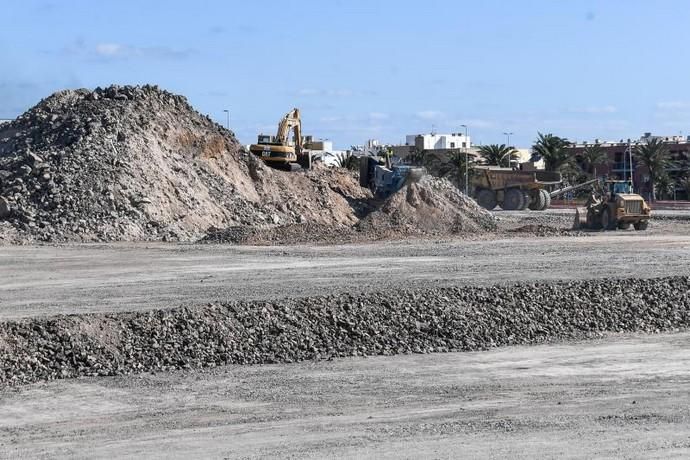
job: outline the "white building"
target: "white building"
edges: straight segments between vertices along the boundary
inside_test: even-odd
[[[518,159],[517,159],[516,163],[521,163],[530,162],[531,160],[532,153],[531,149],[525,148],[514,148],[517,152]],[[543,159],[534,162],[534,167],[538,169],[545,169],[545,163]]]
[[[433,133],[429,134],[406,135],[406,146],[413,146],[420,150],[433,150],[452,149],[467,148],[471,147],[471,140],[470,136],[466,136],[462,133],[442,134]]]

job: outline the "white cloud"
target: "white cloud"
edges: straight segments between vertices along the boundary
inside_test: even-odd
[[[574,113],[593,114],[608,114],[617,112],[617,107],[610,105],[603,106],[591,106],[582,108],[578,108],[569,110]]]
[[[318,94],[319,90],[314,89],[310,88],[305,88],[297,91],[297,95],[302,96],[313,96]]]
[[[116,56],[119,54],[123,53],[124,49],[123,45],[112,43],[101,43],[96,45],[95,50],[98,55],[110,57],[111,56]]]
[[[346,89],[322,89],[308,88],[305,88],[297,90],[296,95],[304,97],[312,97],[316,96],[323,97],[347,97],[353,95],[353,91]]]
[[[115,43],[97,43],[93,49],[93,53],[100,58],[115,59],[140,58],[175,59],[182,59],[186,58],[191,54],[191,50],[178,50],[163,46],[141,47]]]
[[[370,112],[368,116],[370,120],[387,120],[390,116],[386,113],[378,112]]]
[[[677,100],[675,101],[663,101],[657,103],[657,108],[664,110],[681,110],[690,108],[690,102]]]
[[[426,120],[432,120],[440,118],[443,114],[442,112],[435,110],[424,110],[416,113],[415,115],[419,118]]]

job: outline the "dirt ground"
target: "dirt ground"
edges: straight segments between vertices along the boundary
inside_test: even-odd
[[[0,389],[0,458],[108,457],[167,458],[211,457],[388,458],[507,458],[657,457],[688,458],[690,448],[690,332],[612,337],[596,341],[528,347],[510,347],[482,352],[343,359],[283,365],[229,366],[206,370],[64,380]],[[58,313],[123,311],[196,304],[229,299],[262,299],[430,286],[505,284],[521,281],[576,280],[594,278],[690,275],[690,218],[673,212],[653,223],[648,232],[621,231],[540,237],[510,233],[526,223],[565,229],[572,215],[565,209],[543,213],[497,212],[502,232],[490,239],[419,240],[333,246],[303,245],[285,247],[161,244],[131,244],[0,247],[0,320]]]
[[[529,281],[618,277],[647,277],[690,274],[690,233],[637,233],[632,231],[594,233],[579,237],[517,237],[483,241],[446,240],[442,241],[409,241],[329,246],[253,247],[214,245],[139,244],[6,247],[0,249],[0,319],[78,312],[125,311],[200,304],[229,299],[266,299],[388,289],[475,284],[505,284],[521,281]]]
[[[36,384],[0,392],[0,458],[86,457],[93,458],[131,457],[142,458],[402,458],[406,457],[431,458],[689,458],[690,446],[690,333],[644,336],[614,336],[600,341],[543,346],[506,348],[485,352],[346,359],[289,365],[231,366],[199,372],[179,372],[111,378],[90,378]]]

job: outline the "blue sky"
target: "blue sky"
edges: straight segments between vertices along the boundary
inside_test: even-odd
[[[690,9],[687,0],[529,1],[373,1],[142,1],[58,1],[4,0],[0,44],[0,119],[16,116],[56,89],[151,83],[187,96],[196,109],[224,123],[223,109],[231,110],[231,127],[245,144],[254,140],[258,131],[273,132],[281,115],[293,107],[301,108],[305,133],[333,140],[341,149],[373,137],[392,144],[413,133],[458,131],[467,123],[474,143],[501,143],[504,131],[515,133],[511,140],[518,146],[529,146],[540,130],[579,140],[634,138],[646,131],[662,134],[690,134],[690,51],[687,25]]]

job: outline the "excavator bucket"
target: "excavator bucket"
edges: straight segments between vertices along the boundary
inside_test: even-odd
[[[587,228],[587,212],[586,208],[581,207],[577,207],[575,210],[575,216],[573,224],[573,229],[576,230],[583,229]]]

